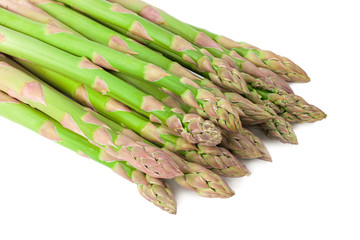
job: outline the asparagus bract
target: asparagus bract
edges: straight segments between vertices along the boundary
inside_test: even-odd
[[[138,185],[139,192],[148,200],[160,208],[173,214],[176,213],[176,203],[173,195],[168,185],[160,179],[154,178],[137,170],[130,165],[128,163],[110,155],[98,147],[92,144],[85,138],[65,128],[59,123],[43,113],[25,104],[20,102],[0,91],[0,115],[29,129],[81,155],[92,159],[97,162],[111,169],[116,173],[122,176],[132,182]]]

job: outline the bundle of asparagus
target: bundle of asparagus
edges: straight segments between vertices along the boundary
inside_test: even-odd
[[[235,194],[222,177],[241,177],[251,175],[241,159],[258,159],[273,161],[262,140],[247,128],[258,127],[268,136],[286,143],[298,144],[291,123],[316,122],[326,117],[322,111],[295,94],[287,82],[306,82],[310,80],[304,71],[289,59],[242,42],[236,42],[230,39],[190,25],[179,20],[159,9],[139,0],[45,0],[0,0],[0,53],[0,71],[0,115],[28,128],[82,155],[90,158],[110,168],[118,174],[136,184],[142,196],[153,204],[170,213],[176,213],[176,201],[168,183],[164,179],[174,179],[180,186],[193,191],[204,197],[228,198]]]

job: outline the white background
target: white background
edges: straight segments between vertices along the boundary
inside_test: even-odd
[[[295,126],[300,145],[293,146],[265,140],[275,162],[270,163],[254,160],[246,162],[253,173],[250,177],[228,181],[237,194],[233,198],[225,200],[199,198],[196,194],[180,189],[173,184],[178,202],[178,215],[172,216],[159,210],[140,197],[135,185],[127,182],[100,165],[83,158],[4,119],[0,119],[0,240],[25,239],[48,240],[67,239],[108,240],[123,239],[127,236],[133,239],[244,239],[248,240],[257,239],[295,240],[300,239],[360,239],[360,208],[359,185],[360,181],[359,144],[359,105],[358,96],[360,89],[359,13],[358,0],[330,1],[306,1],[266,0],[248,1],[225,0],[219,1],[205,1],[183,0],[179,1],[149,0],[153,4],[186,21],[275,52],[288,57],[304,68],[313,80],[308,84],[293,84],[294,91],[329,114],[327,119],[317,123]]]

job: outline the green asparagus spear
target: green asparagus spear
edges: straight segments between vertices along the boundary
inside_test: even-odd
[[[122,176],[132,182],[138,185],[139,192],[148,200],[160,208],[173,214],[176,214],[176,203],[173,195],[168,185],[160,179],[154,178],[137,170],[125,161],[122,161],[110,155],[98,147],[92,144],[85,138],[67,129],[60,124],[43,113],[25,104],[20,102],[0,91],[0,115],[29,129],[83,156],[90,158],[99,163],[111,169],[116,173]]]
[[[269,84],[271,84],[283,88],[290,93],[293,93],[291,88],[285,81],[270,70],[260,69],[252,63],[240,56],[236,51],[227,49],[221,46],[204,33],[185,23],[175,18],[162,10],[140,0],[111,0],[109,2],[118,3],[148,20],[176,34],[181,36],[193,44],[201,48],[215,57],[225,60],[231,67],[243,72],[247,73],[255,77],[260,77]]]
[[[40,22],[51,24],[59,27],[64,29],[68,31],[72,31],[76,36],[82,37],[82,35],[67,26],[58,20],[49,16],[48,14],[32,4],[29,1],[25,0],[4,0],[0,1],[0,7],[17,13],[26,17],[34,20]]]
[[[279,114],[283,117],[288,121],[297,123],[312,122],[318,121],[326,118],[326,114],[318,108],[308,103],[301,97],[293,94],[289,94],[285,91],[280,89],[261,82],[249,75],[242,73],[242,74],[248,83],[249,88],[251,92],[256,92],[257,96],[258,94],[262,100],[269,101],[275,105],[281,110]]]
[[[96,114],[85,110],[80,106],[37,78],[30,76],[17,68],[21,67],[0,54],[0,72],[2,77],[0,80],[0,89],[38,109],[55,119],[65,127],[82,136],[87,138],[96,145],[100,146],[105,149],[108,153],[116,157],[127,161],[138,169],[152,176],[164,178],[173,178],[182,174],[174,162],[161,150],[149,145],[143,145],[131,140],[130,138],[123,134],[114,132],[104,123],[97,118]]]
[[[28,4],[20,4],[10,10],[19,14],[36,21],[44,23],[52,23],[55,21],[60,21],[73,29],[67,28],[68,31],[73,32],[77,31],[87,38],[91,40],[119,51],[130,55],[147,62],[152,63],[173,74],[180,77],[187,77],[191,79],[196,76],[178,63],[170,60],[151,49],[115,31],[72,9],[58,3],[50,1],[42,2],[44,1],[21,0],[22,2],[26,1]],[[24,12],[28,13],[25,16]]]
[[[0,26],[0,50],[15,57],[22,58],[72,78],[89,86],[102,93],[112,97],[133,108],[149,117],[154,121],[163,123],[184,137],[187,141],[207,145],[216,145],[221,139],[221,135],[216,127],[209,121],[205,121],[197,115],[193,114],[182,115],[172,111],[172,109],[164,105],[153,97],[142,92],[91,63],[88,59],[77,57],[53,47],[35,39],[4,27]],[[43,52],[53,57],[48,58]]]
[[[215,147],[208,147],[192,145],[163,125],[152,123],[147,119],[133,112],[127,107],[111,98],[100,94],[92,89],[54,72],[23,60],[15,59],[22,65],[48,83],[70,97],[76,100],[84,105],[94,109],[101,114],[114,121],[134,131],[143,137],[156,144],[172,151],[180,153],[189,161],[201,164],[210,169],[224,176],[230,177],[239,177],[250,174],[244,165],[235,160],[231,154],[224,149]],[[110,106],[117,106],[117,111],[112,111],[116,108]]]
[[[208,31],[204,29],[196,28],[200,31],[211,37],[215,41],[222,46],[228,49],[234,50],[243,57],[254,63],[256,65],[260,67],[270,69],[276,73],[281,77],[286,80],[290,82],[309,82],[310,79],[304,70],[303,70],[293,62],[287,58],[278,55],[272,52],[260,49],[244,42],[236,42],[226,37],[215,34]]]
[[[159,87],[163,87],[177,95],[187,104],[203,112],[203,115],[208,116],[216,121],[227,122],[227,126],[234,131],[238,131],[238,124],[233,124],[233,119],[222,119],[223,116],[227,117],[230,114],[236,114],[231,108],[229,114],[220,116],[219,114],[229,109],[223,109],[216,104],[216,98],[209,92],[193,83],[190,79],[177,77],[152,64],[143,61],[102,45],[79,37],[62,29],[58,28],[54,31],[54,25],[40,23],[0,8],[0,16],[1,24],[12,29],[23,33],[43,41],[75,55],[88,57],[95,63],[103,67],[113,70],[122,71],[127,74],[152,83]],[[240,119],[234,119],[238,122]]]
[[[263,74],[258,70],[256,66],[243,60],[235,51],[232,52],[224,48],[219,45],[213,40],[205,34],[197,30],[183,22],[175,18],[162,10],[144,2],[139,0],[110,0],[110,2],[117,3],[130,10],[134,12],[153,23],[158,25],[167,30],[175,34],[179,35],[191,43],[199,47],[204,49],[208,52],[215,57],[220,58],[224,60],[229,63],[231,67],[236,68],[247,73],[252,74],[256,76],[263,76]]]
[[[179,56],[196,68],[200,73],[209,78],[218,81],[232,82],[233,84],[237,85],[239,80],[233,73],[226,62],[221,59],[216,59],[208,56],[200,51],[201,50],[188,42],[181,37],[170,32],[152,23],[130,11],[120,5],[101,0],[82,1],[76,0],[61,0],[61,2],[71,6],[91,16],[121,28],[128,34],[132,36],[136,36],[144,40],[145,44],[152,43],[166,49]],[[247,88],[243,89],[243,91],[248,92]],[[244,85],[237,86],[241,89]]]

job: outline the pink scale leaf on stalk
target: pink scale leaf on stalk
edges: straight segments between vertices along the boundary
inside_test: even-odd
[[[134,55],[138,54],[138,53],[130,49],[127,43],[122,39],[118,36],[116,35],[112,35],[114,36],[110,37],[108,44],[109,47],[124,53]]]
[[[159,12],[154,7],[147,5],[140,11],[140,15],[146,19],[156,24],[159,24],[166,25],[166,23]]]
[[[134,35],[147,40],[154,41],[149,35],[145,29],[141,24],[140,22],[136,21],[134,21],[134,22],[131,26],[129,30],[129,32],[133,34]]]
[[[125,8],[119,4],[115,3],[114,3],[112,7],[111,6],[110,10],[115,12],[124,13],[136,15],[135,13]]]
[[[214,41],[209,37],[203,33],[201,32],[199,32],[199,33],[195,39],[195,44],[199,46],[199,47],[210,48],[214,48],[220,51],[223,51],[221,47]]]
[[[156,111],[163,111],[164,109],[164,105],[159,101],[152,96],[148,95],[150,96],[144,96],[143,98],[143,102],[141,106],[141,109],[147,112]]]
[[[102,56],[100,54],[94,53],[93,60],[94,63],[104,68],[114,71],[118,72],[119,71],[115,68]]]
[[[153,64],[149,64],[146,66],[145,75],[145,79],[152,82],[157,81],[165,77],[170,76],[166,71],[157,66]]]
[[[58,134],[56,129],[53,123],[49,120],[47,120],[41,127],[39,131],[39,134],[44,137],[48,139],[53,141],[60,142],[62,141]]]
[[[110,129],[109,127],[98,119],[92,114],[90,112],[86,114],[80,119],[87,123],[93,124],[104,127]]]
[[[62,124],[62,126],[82,136],[86,137],[84,133],[81,130],[73,119],[70,114],[66,113],[65,114],[60,123]]]
[[[187,41],[183,38],[177,35],[175,36],[174,36],[172,41],[171,48],[172,49],[176,51],[180,51],[191,50],[197,51],[196,50],[192,44]]]
[[[105,81],[99,77],[96,77],[96,78],[93,85],[93,89],[99,92],[104,95],[108,92],[109,92],[109,89]]]
[[[32,82],[30,82],[26,83],[21,92],[21,96],[25,98],[26,99],[39,103],[40,103],[46,106],[47,105],[45,100],[43,90],[40,82],[34,81]]]
[[[127,106],[112,98],[110,98],[108,102],[107,102],[105,106],[105,110],[111,112],[133,112]]]

